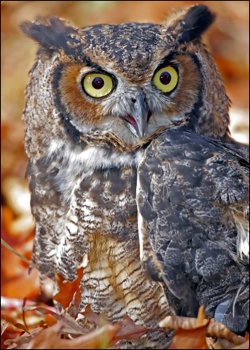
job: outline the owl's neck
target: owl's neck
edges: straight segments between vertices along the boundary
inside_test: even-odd
[[[62,159],[62,165],[74,166],[77,173],[78,167],[80,172],[85,171],[94,171],[101,168],[106,169],[114,167],[131,166],[136,166],[140,160],[143,153],[143,149],[134,150],[133,152],[120,152],[120,150],[112,148],[108,146],[96,144],[84,144],[84,146],[81,144],[73,146],[74,145],[65,145],[64,141],[58,140],[53,140],[49,146],[48,155],[48,159],[58,156]]]
[[[143,154],[143,149],[139,149],[133,152],[122,153],[119,151],[115,151],[110,148],[102,146],[85,145],[85,148],[80,145],[67,145],[61,140],[53,140],[50,144],[48,154],[44,160],[47,168],[53,169],[53,164],[60,164],[60,168],[55,171],[51,171],[53,177],[52,181],[53,181],[58,192],[63,193],[69,197],[71,194],[77,179],[82,180],[86,179],[92,176],[97,170],[102,169],[105,171],[109,169],[127,167],[136,167]]]

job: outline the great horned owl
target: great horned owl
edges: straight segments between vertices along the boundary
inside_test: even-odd
[[[214,20],[214,16],[205,5],[197,5],[171,15],[163,24],[139,23],[127,23],[116,25],[100,25],[78,28],[57,17],[39,18],[33,22],[25,22],[20,26],[24,33],[39,43],[36,61],[30,73],[31,79],[26,91],[27,104],[23,116],[25,123],[25,146],[29,161],[27,172],[30,183],[32,212],[36,222],[33,260],[38,264],[41,273],[54,278],[54,272],[63,274],[66,279],[72,281],[76,276],[77,269],[83,266],[81,311],[89,304],[93,311],[99,312],[113,322],[119,321],[126,313],[138,324],[154,328],[163,317],[173,313],[196,316],[199,305],[204,304],[209,317],[214,315],[232,329],[243,330],[246,322],[245,305],[248,274],[245,259],[247,195],[246,147],[235,143],[229,136],[229,103],[220,74],[200,37]],[[168,347],[169,341],[163,333],[155,330],[146,334],[138,341],[123,346],[142,347]],[[228,319],[230,307],[233,311]]]

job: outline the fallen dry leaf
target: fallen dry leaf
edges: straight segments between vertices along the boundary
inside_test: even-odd
[[[93,312],[90,306],[91,305],[87,305],[84,312],[81,312],[81,314],[87,318],[89,322],[93,323],[94,325],[99,326],[99,327],[108,323],[108,321],[102,316],[97,313]]]
[[[120,325],[106,325],[87,334],[73,339],[61,339],[58,335],[59,330],[63,325],[59,322],[53,326],[46,329],[42,331],[33,338],[28,345],[28,349],[103,349],[111,346],[113,337]]]
[[[25,332],[14,337],[13,336],[8,339],[4,341],[5,349],[26,349],[28,348],[28,344],[34,336],[44,329],[41,327],[37,327],[32,330],[29,331],[29,333]]]
[[[221,323],[219,322],[214,321],[212,318],[208,328],[208,336],[212,336],[211,337],[224,339],[234,344],[235,345],[241,345],[245,342],[245,338],[242,337],[229,330],[228,328]]]
[[[233,349],[249,349],[249,339],[247,340],[243,343],[240,345],[233,347]]]
[[[55,300],[61,304],[64,309],[65,309],[70,306],[76,292],[78,292],[81,296],[81,289],[80,282],[83,276],[83,268],[81,268],[77,270],[77,277],[74,281],[70,282],[65,280],[63,276],[56,274],[56,280],[59,288],[59,292],[54,296],[54,300]],[[77,300],[79,300],[79,297],[77,297]]]
[[[114,337],[114,341],[117,341],[122,339],[133,340],[138,338],[146,332],[150,330],[151,329],[138,325],[136,325],[132,319],[127,315],[126,314],[123,318],[122,322],[118,323],[119,325],[120,323],[120,327]]]
[[[192,328],[188,329],[180,328],[176,330],[174,337],[171,344],[170,349],[208,349],[208,347],[206,341],[206,335],[209,322],[207,319],[207,325],[199,326],[196,328]]]
[[[195,319],[184,317],[181,318],[177,317],[173,317],[174,322],[176,331],[173,339],[171,343],[170,349],[209,349],[206,340],[206,336],[210,320],[206,319],[204,308],[203,304],[199,309],[197,319]]]
[[[136,325],[132,319],[127,315],[124,315],[122,321],[114,324],[115,325],[119,325],[118,331],[115,333],[113,341],[114,343],[120,340],[124,339],[129,340],[133,340],[138,338],[146,332],[151,330],[151,329],[138,325]],[[108,324],[110,324],[103,316],[96,313],[92,311],[90,305],[88,305],[85,309],[85,311],[81,313],[83,315],[92,323],[98,327]]]
[[[204,305],[201,305],[198,311],[197,320],[196,326],[197,324],[197,326],[201,326],[204,325],[204,320],[206,320],[205,310],[204,309]]]
[[[82,334],[86,333],[83,328],[79,325],[75,319],[73,318],[67,313],[62,314],[62,315],[57,312],[55,308],[48,307],[47,305],[40,303],[35,306],[31,306],[25,307],[25,311],[36,311],[36,310],[44,314],[48,314],[52,316],[58,321],[60,321],[60,324],[65,328],[67,328],[67,332],[71,334]]]
[[[202,305],[199,310],[197,318],[193,318],[177,316],[168,316],[158,323],[160,327],[171,329],[176,331],[172,344],[172,346],[179,346],[183,342],[182,347],[178,348],[190,348],[184,346],[191,346],[194,350],[195,346],[202,349],[201,345],[205,346],[201,340],[201,344],[193,344],[189,342],[184,340],[188,333],[191,338],[191,336],[195,339],[198,335],[196,330],[203,327],[206,327],[206,337],[218,338],[219,339],[224,339],[232,344],[231,348],[235,345],[241,345],[245,343],[245,338],[239,336],[227,328],[221,323],[214,321],[214,319],[209,320],[205,318],[205,313]],[[221,349],[222,348],[226,349],[227,347],[220,344],[215,344],[209,338],[206,343],[210,345],[209,347]],[[202,332],[199,337],[203,338]],[[180,339],[175,339],[176,336]],[[184,332],[185,329],[188,332]],[[173,348],[177,350],[177,347]]]
[[[163,319],[163,320],[159,322],[159,326],[163,328],[167,328],[171,329],[176,330],[179,328],[187,329],[194,328],[197,326],[197,318],[186,317],[178,316],[168,316]],[[206,324],[206,320],[204,320],[202,321],[203,325]],[[198,322],[201,323],[201,320]]]

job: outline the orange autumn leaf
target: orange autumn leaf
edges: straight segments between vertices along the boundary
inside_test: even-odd
[[[197,318],[197,327],[200,326],[204,325],[204,320],[206,320],[206,316],[205,313],[204,305],[201,305],[199,308]]]
[[[75,294],[77,294],[75,295],[81,294],[81,289],[80,282],[82,278],[83,274],[83,268],[81,268],[77,270],[77,277],[74,281],[70,282],[65,280],[61,275],[57,274],[56,275],[56,280],[59,288],[59,292],[54,296],[54,300],[55,300],[60,303],[63,307],[65,309],[69,306],[73,299]],[[77,301],[79,301],[79,297],[77,295]]]
[[[111,346],[113,337],[115,333],[119,327],[119,325],[106,325],[87,334],[71,339],[63,339],[58,336],[59,331],[61,327],[60,323],[58,323],[53,326],[46,329],[37,334],[30,342],[28,345],[28,349],[103,349]]]
[[[114,343],[118,341],[123,339],[132,340],[139,338],[140,336],[149,331],[150,331],[150,329],[136,324],[135,323],[128,315],[124,315],[122,321],[114,324],[116,326],[120,326],[117,328],[117,332],[114,335],[113,341]],[[87,319],[98,327],[109,324],[107,320],[101,315],[92,311],[90,305],[87,305],[84,312],[81,313],[87,318]]]
[[[211,321],[206,318],[203,304],[199,309],[198,313],[197,318],[193,318],[173,316],[168,316],[158,324],[162,327],[167,327],[171,329],[175,329],[176,331],[173,339],[171,345],[170,349],[209,349],[206,341],[206,337],[208,330],[209,325]]]
[[[236,334],[228,329],[225,325],[219,322],[217,322],[213,319],[211,319],[208,329],[208,333],[207,336],[209,336],[220,339],[224,339],[232,343],[232,344],[241,346],[245,341],[245,338]]]
[[[202,326],[198,326],[197,328],[193,328],[187,329],[180,328],[176,330],[175,335],[173,339],[171,344],[170,349],[208,349],[208,347],[206,341],[206,335],[209,322],[209,320],[207,320],[206,324]]]
[[[209,319],[211,320],[205,318],[204,306],[200,306],[198,313],[197,318],[186,317],[180,316],[166,316],[163,320],[159,322],[159,326],[163,328],[175,330],[183,329],[190,330],[196,329],[202,326],[206,326],[208,321],[209,323],[207,329],[207,337],[217,338],[220,339],[224,339],[230,342],[235,345],[242,345],[245,341],[244,337],[239,336],[233,332],[229,330],[226,326],[219,322],[214,321],[214,319]]]
[[[81,312],[81,314],[85,316],[88,320],[89,321],[95,325],[99,327],[108,323],[108,322],[104,317],[93,311],[92,310],[90,305],[87,305],[84,312]]]
[[[250,347],[249,338],[249,334],[248,332],[245,336],[244,340],[245,338],[245,341],[241,344],[236,346],[232,349],[249,349]]]
[[[138,338],[146,332],[150,330],[151,329],[138,325],[136,325],[132,319],[127,315],[124,315],[123,318],[122,322],[119,323],[121,326],[118,330],[114,337],[114,341],[117,341],[123,339],[133,340]]]

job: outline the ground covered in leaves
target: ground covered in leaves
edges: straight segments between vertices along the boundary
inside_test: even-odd
[[[138,326],[128,317],[116,324],[109,324],[101,317],[88,308],[82,314],[76,311],[81,293],[79,282],[81,275],[85,271],[78,271],[78,278],[72,283],[64,281],[60,275],[56,277],[61,290],[53,299],[62,305],[60,311],[54,307],[51,298],[51,284],[48,280],[48,289],[41,295],[39,287],[38,271],[33,267],[29,273],[29,263],[32,252],[34,225],[30,212],[30,196],[25,178],[26,158],[23,147],[23,124],[20,117],[25,104],[24,90],[28,80],[28,72],[32,65],[37,46],[19,32],[18,25],[24,20],[30,20],[39,15],[55,15],[67,18],[77,25],[84,26],[100,23],[118,23],[130,21],[161,22],[172,8],[180,8],[196,3],[206,3],[217,15],[217,20],[203,38],[213,55],[223,76],[229,96],[232,101],[231,118],[231,134],[239,141],[248,142],[249,76],[248,70],[249,36],[249,2],[243,1],[130,1],[1,1],[2,77],[1,130],[2,152],[1,173],[2,188],[1,197],[1,210],[2,214],[1,235],[5,242],[19,253],[23,258],[17,256],[5,246],[1,249],[1,293],[2,297],[1,308],[1,349],[28,348],[32,349],[73,348],[119,348],[122,339],[134,339],[151,330]],[[248,334],[243,338],[231,333],[220,324],[206,319],[202,307],[196,319],[190,319],[169,316],[158,324],[163,329],[175,329],[175,335],[171,344],[171,349],[204,349],[208,348],[223,349],[249,349]]]
[[[135,340],[142,335],[153,330],[135,324],[129,316],[124,316],[122,321],[114,324],[109,323],[100,315],[93,312],[88,305],[83,313],[77,311],[80,303],[81,293],[80,281],[84,272],[81,268],[77,274],[76,280],[72,282],[65,281],[61,276],[57,275],[56,279],[59,286],[59,291],[53,298],[56,304],[60,303],[57,308],[41,302],[35,302],[10,298],[3,298],[4,308],[2,312],[2,348],[13,349],[102,349],[108,348],[119,349],[123,340]],[[175,331],[170,349],[249,349],[249,333],[244,337],[239,336],[230,331],[220,323],[206,319],[203,307],[200,308],[197,318],[192,318],[173,316],[169,316],[159,322],[159,327],[163,332],[170,329]]]

